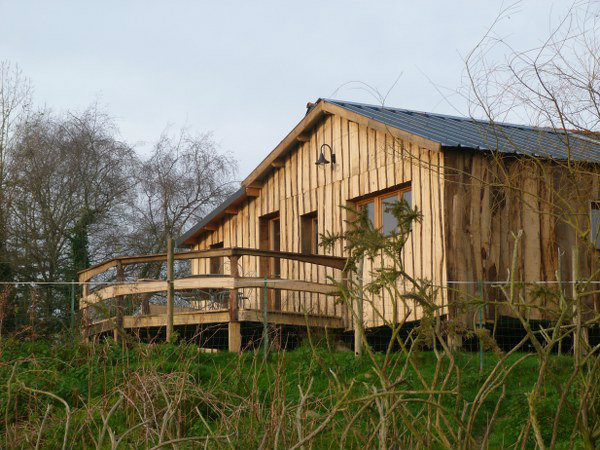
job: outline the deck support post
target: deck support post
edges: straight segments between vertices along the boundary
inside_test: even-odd
[[[230,321],[228,324],[228,351],[230,352],[241,353],[241,325],[239,321],[234,322]]]
[[[234,288],[229,290],[229,312],[228,335],[228,351],[239,353],[241,350],[241,328],[238,311],[239,311],[238,298],[238,289]],[[239,259],[238,255],[229,256],[230,268],[230,275],[235,279],[239,277],[238,263]]]
[[[123,310],[124,296],[116,296],[115,301],[116,305],[115,318],[113,333],[114,340],[118,342],[122,339],[123,327]],[[118,283],[122,283],[124,280],[124,269],[122,263],[118,260],[116,269],[117,271],[116,275],[116,279]]]
[[[174,294],[174,246],[173,239],[169,237],[167,244],[167,294],[166,317],[166,341],[170,343],[173,338]]]

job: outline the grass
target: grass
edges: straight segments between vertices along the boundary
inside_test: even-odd
[[[148,424],[137,428],[125,437],[119,448],[150,448],[160,439],[201,436],[214,436],[209,448],[255,448],[272,446],[275,438],[289,445],[295,437],[295,413],[301,400],[300,387],[304,393],[312,385],[303,418],[309,430],[325,418],[343,389],[352,385],[349,400],[364,398],[378,381],[368,357],[357,358],[350,352],[330,352],[324,345],[314,348],[303,346],[294,351],[273,354],[264,366],[260,354],[200,353],[193,345],[155,345],[135,344],[125,348],[108,342],[98,345],[72,344],[58,339],[53,342],[0,340],[0,449],[34,448],[38,433],[44,422],[40,448],[61,449],[67,413],[60,401],[30,390],[45,391],[64,399],[72,411],[68,448],[111,448],[109,437],[98,445],[103,423],[112,405],[121,397],[125,398],[108,421],[112,433],[118,435],[147,419]],[[537,380],[538,360],[532,355],[507,377],[506,396],[489,440],[489,448],[510,448],[529,416],[526,396]],[[479,373],[479,353],[458,352],[455,356],[460,372],[460,384],[454,375],[450,384],[452,388],[460,387],[460,405],[473,400],[485,376],[492,370],[498,359],[496,354],[485,354],[483,375]],[[572,358],[565,356],[551,358],[552,369],[544,383],[538,418],[544,433],[549,433],[557,404],[559,390],[572,368]],[[334,420],[314,439],[313,448],[338,448],[350,411],[356,412],[361,404],[357,400],[335,415]],[[344,448],[366,448],[372,433],[375,413],[369,406],[348,432]],[[415,355],[414,362],[421,375],[429,382],[434,379],[436,359],[433,352],[423,351]],[[499,390],[485,401],[475,423],[475,434],[480,436],[493,412],[500,394]],[[567,433],[574,423],[567,410],[561,422],[558,448],[568,448]],[[421,383],[415,370],[409,369],[403,376],[398,389],[418,389]],[[204,448],[205,441],[182,442],[179,448]],[[449,409],[456,407],[456,396],[442,397],[442,404]],[[507,366],[521,358],[523,353],[510,356]],[[409,404],[409,408],[418,416],[420,405]],[[161,426],[168,429],[161,438],[157,434]],[[273,428],[281,427],[281,434],[274,438]],[[47,404],[50,408],[44,423]]]

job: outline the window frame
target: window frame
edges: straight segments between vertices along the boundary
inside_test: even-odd
[[[314,212],[307,213],[300,216],[301,220],[301,253],[309,255],[315,255],[319,254],[318,249],[319,249],[318,215],[317,211],[312,211]]]
[[[382,228],[383,217],[384,211],[382,207],[384,201],[395,196],[397,201],[401,200],[406,192],[411,192],[411,200],[412,198],[412,187],[409,183],[409,185],[395,189],[378,192],[372,194],[355,202],[356,209],[359,210],[364,206],[372,202],[374,203],[373,226],[378,230]],[[412,203],[410,206],[412,208]]]

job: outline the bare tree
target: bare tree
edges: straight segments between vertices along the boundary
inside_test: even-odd
[[[163,133],[155,145],[151,156],[147,159],[139,161],[136,171],[137,189],[131,208],[129,221],[130,229],[128,248],[140,253],[153,253],[165,251],[167,237],[175,237],[201,218],[217,205],[235,189],[237,182],[233,180],[237,169],[236,161],[228,154],[220,152],[210,133],[194,135],[182,129],[177,136],[171,136],[167,132]]]
[[[11,211],[11,245],[14,251],[18,277],[23,280],[56,281],[71,281],[79,270],[85,268],[93,257],[90,253],[90,241],[96,241],[92,235],[93,227],[110,226],[111,210],[123,201],[132,184],[129,172],[133,159],[132,150],[115,138],[115,130],[108,118],[94,107],[78,115],[72,114],[65,117],[57,117],[46,111],[39,112],[20,125],[12,151],[10,179],[14,195]],[[67,311],[65,290],[47,288],[40,298],[45,317],[52,318]]]
[[[7,244],[8,234],[7,226],[9,212],[10,196],[8,189],[7,180],[9,175],[10,155],[10,150],[14,136],[15,125],[26,116],[30,108],[31,96],[31,89],[30,82],[23,75],[19,67],[11,64],[7,61],[0,61],[0,280],[10,280],[11,267]]]

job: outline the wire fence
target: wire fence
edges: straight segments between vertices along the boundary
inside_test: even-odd
[[[397,333],[398,344],[392,342],[392,348],[397,348],[402,340],[421,339],[423,348],[433,347],[437,343],[423,338],[421,331],[434,319],[448,342],[471,352],[508,351],[527,337],[526,326],[542,338],[550,334],[559,326],[564,331],[579,326],[586,344],[592,347],[600,344],[600,281],[539,281],[523,283],[508,283],[485,281],[450,281],[441,286],[430,286],[430,304],[424,304],[414,295],[394,299],[373,295],[364,297],[363,320],[366,341],[375,351],[386,351]],[[114,338],[114,330],[110,327],[102,328],[103,323],[109,323],[120,313],[125,319],[124,331],[130,338],[145,342],[165,341],[166,293],[137,294],[102,300],[89,307],[80,309],[79,302],[84,282],[1,282],[0,287],[0,335],[34,339],[67,332],[75,339],[81,336],[84,329],[91,327],[91,335],[102,338]],[[277,313],[295,315],[304,314],[308,317],[337,317],[342,309],[340,302],[331,295],[327,301],[339,304],[327,314],[306,307],[300,312],[296,303],[286,302],[285,294],[275,311],[268,300],[269,290],[256,288],[239,290],[237,296],[239,309],[257,311],[253,318],[241,323],[242,349],[256,349],[268,342],[269,347],[292,349],[302,344],[308,337],[327,340],[332,349],[354,351],[354,325],[340,327],[306,326],[278,323],[270,317]],[[196,317],[189,320],[175,320],[175,331],[180,339],[196,343],[201,351],[215,351],[228,349],[228,309],[230,305],[230,291],[226,289],[189,289],[175,292],[174,316]],[[553,351],[569,353],[573,346],[573,333],[566,333]],[[119,284],[113,281],[86,283],[96,288]],[[526,342],[520,349],[532,350],[532,342]],[[211,319],[200,319],[202,314],[215,316]]]

